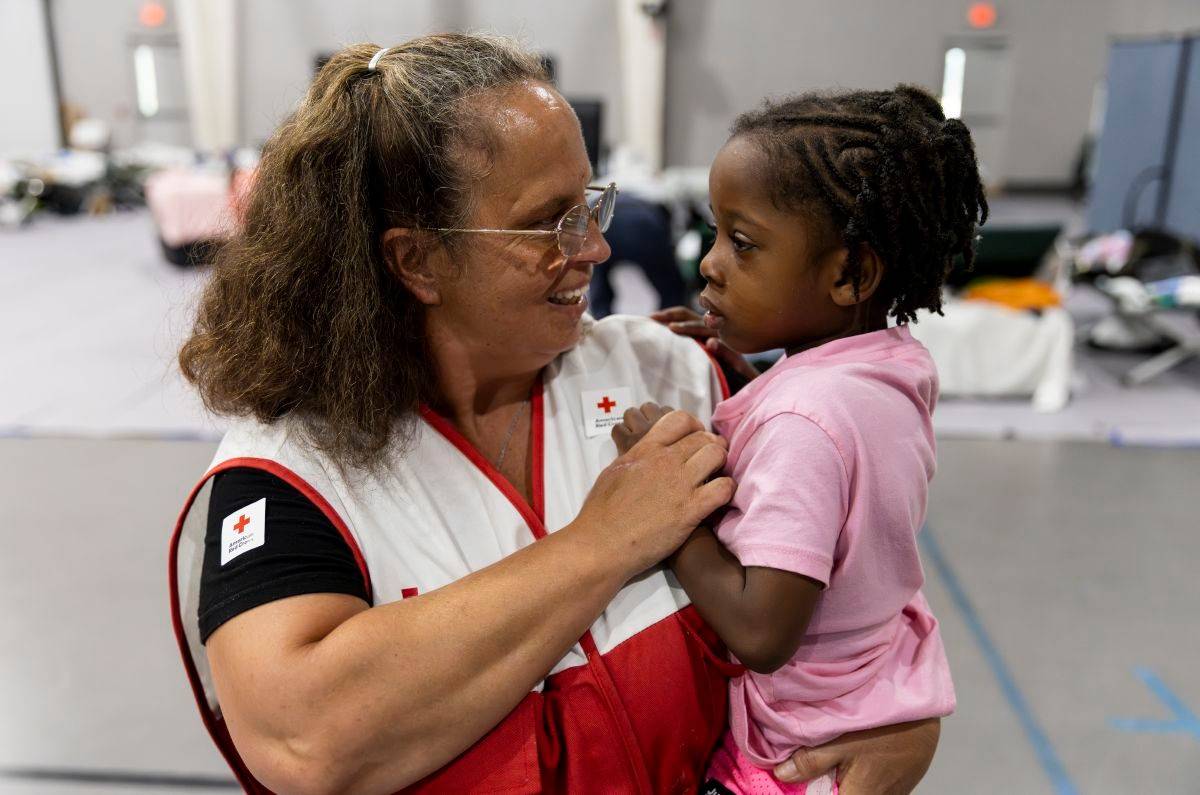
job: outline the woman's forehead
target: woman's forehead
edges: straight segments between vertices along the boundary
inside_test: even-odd
[[[569,104],[550,86],[540,83],[526,81],[515,85],[504,91],[496,100],[493,106],[496,115],[494,122],[500,135],[516,135],[524,133],[535,133],[539,125],[543,123],[547,115],[554,115],[565,109],[569,111]]]
[[[576,193],[590,178],[590,167],[577,118],[568,104],[552,89],[542,84],[522,84],[502,97],[495,110],[496,137],[497,145],[489,173],[483,182],[484,190],[499,190],[511,195],[514,200],[528,198],[535,201],[557,191]]]

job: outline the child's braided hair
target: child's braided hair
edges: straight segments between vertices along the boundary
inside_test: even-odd
[[[860,243],[869,245],[884,262],[884,277],[878,292],[899,322],[909,322],[921,308],[941,313],[941,286],[959,254],[968,268],[973,264],[976,227],[987,219],[988,208],[969,131],[958,119],[946,119],[937,100],[919,86],[899,85],[894,90],[804,94],[766,103],[761,109],[742,114],[734,123],[732,136],[748,136],[763,146],[768,158],[768,181],[774,202],[784,207],[823,210],[849,252],[845,277],[857,288],[861,273]]]

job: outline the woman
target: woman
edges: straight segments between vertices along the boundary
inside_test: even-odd
[[[733,492],[728,478],[709,479],[724,463],[724,443],[704,430],[723,383],[700,347],[644,319],[584,317],[590,270],[610,253],[598,228],[609,220],[614,187],[584,205],[591,175],[576,118],[531,57],[501,40],[444,34],[393,47],[350,46],[324,66],[300,107],[269,142],[240,235],[223,253],[202,301],[195,331],[181,352],[181,366],[213,410],[237,416],[209,471],[187,501],[172,543],[172,606],[183,657],[207,726],[247,791],[310,792],[474,791],[691,792],[725,721],[725,677],[733,673],[673,578],[656,565]],[[936,744],[937,723],[878,731],[796,759],[793,776],[807,778],[840,764],[847,792],[876,792],[920,778]],[[627,408],[648,400],[680,407],[618,461],[608,430]]]

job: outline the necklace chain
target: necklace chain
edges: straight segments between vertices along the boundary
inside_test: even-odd
[[[518,422],[525,412],[525,408],[529,401],[527,398],[521,405],[515,414],[508,428],[506,436],[500,451],[496,465],[497,471],[502,470],[502,465]]]

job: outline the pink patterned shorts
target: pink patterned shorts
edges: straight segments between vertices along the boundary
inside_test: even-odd
[[[838,789],[834,772],[808,782],[790,783],[780,781],[774,777],[771,771],[757,767],[738,749],[730,732],[726,732],[723,740],[711,759],[705,781],[700,790],[700,795],[837,795]]]

